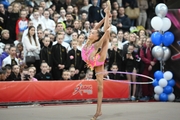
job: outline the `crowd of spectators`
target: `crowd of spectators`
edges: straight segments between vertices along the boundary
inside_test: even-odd
[[[0,2],[0,26],[1,30],[0,51],[0,81],[30,81],[53,80],[66,80],[95,79],[94,72],[89,69],[81,57],[81,49],[88,39],[88,35],[91,34],[91,30],[96,24],[98,22],[104,18],[105,14],[103,10],[106,8],[106,1],[100,0],[79,0],[75,2],[70,0],[65,0],[63,4],[60,0],[48,0],[37,2],[34,0],[26,0],[21,3],[14,1],[7,6]],[[109,79],[120,80],[127,79],[134,82],[139,80],[142,81],[148,81],[148,79],[138,77],[134,75],[117,74],[116,71],[123,71],[135,73],[139,73],[150,76],[153,76],[153,72],[158,68],[158,62],[152,57],[151,50],[153,46],[149,37],[152,30],[149,24],[151,18],[155,15],[154,10],[156,4],[164,1],[152,0],[110,0],[112,5],[111,15],[109,18],[111,30],[110,36],[111,36],[105,64],[105,68],[104,79]],[[126,15],[125,10],[128,7],[136,7],[140,9],[140,13],[138,19],[131,19]],[[142,96],[152,96],[153,90],[151,85],[144,85],[141,87],[142,91]],[[137,85],[132,85],[132,100],[135,99],[137,89],[139,89]],[[36,58],[33,63],[27,62],[26,57],[28,54],[32,54]],[[114,71],[114,73],[106,73],[106,71]],[[99,31],[103,33],[103,28]]]

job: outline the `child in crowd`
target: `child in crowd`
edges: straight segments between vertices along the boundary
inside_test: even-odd
[[[34,78],[35,74],[34,68],[30,67],[28,69],[28,75],[30,76],[26,76],[24,77],[28,78],[29,81],[38,81],[35,77]]]
[[[26,17],[27,17],[27,12],[25,10],[21,10],[20,13],[20,18],[17,20],[16,25],[16,38],[18,38],[18,34],[21,33],[23,33],[25,29],[26,30],[28,27],[28,21]]]
[[[79,75],[76,74],[76,72],[75,67],[70,67],[69,69],[71,76],[71,80],[78,80]]]
[[[109,78],[115,80],[121,80],[121,74],[117,73],[118,69],[118,65],[116,64],[112,64],[111,68],[111,72],[113,73],[109,73]]]
[[[84,34],[80,34],[78,37],[78,44],[77,48],[81,51],[82,47],[84,46],[85,36]]]
[[[53,76],[55,80],[59,80],[62,76],[63,68],[64,70],[67,60],[67,51],[65,47],[61,45],[63,44],[62,43],[64,39],[64,35],[62,34],[57,34],[56,38],[57,42],[57,44],[56,44],[52,47],[52,51],[53,67]]]
[[[61,80],[65,80],[64,81],[70,80],[70,72],[68,70],[64,70],[62,74],[62,76]]]
[[[14,81],[21,81],[20,68],[18,65],[14,65],[12,68],[12,71],[11,76]]]
[[[22,64],[24,56],[22,55],[24,55],[23,50],[23,44],[22,43],[18,43],[16,47],[17,47],[17,52],[16,53],[17,55],[16,56],[19,61],[19,64]]]
[[[10,37],[10,33],[9,30],[5,29],[3,31],[2,29],[1,36],[1,42],[5,44],[14,44],[14,39],[13,41]]]
[[[6,79],[6,70],[0,70],[0,81],[5,81]]]
[[[5,67],[2,67],[2,70],[6,71],[6,80],[4,81],[12,81],[13,80],[11,76],[12,68],[13,67],[9,64],[5,65]]]
[[[71,43],[72,45],[72,49],[68,52],[67,57],[67,65],[66,65],[68,69],[71,67],[75,67],[76,70],[75,73],[77,76],[79,73],[79,72],[81,69],[82,62],[81,51],[77,49],[77,44],[79,43],[75,40],[74,39]]]
[[[86,74],[83,72],[85,71],[81,71],[79,75],[79,79],[78,77],[79,80],[84,80],[86,78]]]
[[[47,63],[51,70],[52,64],[51,50],[51,48],[49,48],[50,40],[50,38],[48,37],[44,37],[43,41],[44,45],[43,47],[40,51],[40,60],[41,64],[43,61]]]
[[[46,62],[42,62],[40,68],[41,68],[41,72],[36,75],[36,78],[39,80],[53,80],[51,73],[47,72],[49,66],[48,65]]]
[[[93,80],[93,70],[92,72],[89,68],[86,73],[86,75],[85,79],[88,80]]]

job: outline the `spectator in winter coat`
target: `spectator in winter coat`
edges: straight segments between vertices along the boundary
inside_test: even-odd
[[[2,62],[9,54],[9,52],[10,44],[6,44],[4,48],[4,52],[1,54],[0,59],[0,67],[2,67]]]

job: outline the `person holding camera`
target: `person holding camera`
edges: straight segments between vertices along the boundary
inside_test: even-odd
[[[111,48],[108,49],[108,58],[109,56],[108,60],[109,58],[108,67],[108,71],[111,70],[112,65],[115,64],[117,65],[118,69],[118,71],[121,71],[122,70],[121,66],[122,68],[122,49],[121,51],[118,47],[118,42],[117,38],[113,38],[111,42]]]
[[[35,72],[33,68],[31,67],[24,69],[21,74],[21,80],[24,81],[38,81],[36,80],[38,79],[34,78]]]
[[[136,74],[137,72],[137,60],[136,53],[134,51],[134,46],[135,48],[134,44],[129,44],[127,50],[127,52],[124,57],[125,61],[124,59],[125,63],[125,71],[127,72]],[[126,75],[127,79],[128,80],[132,82],[136,82],[136,75],[128,74]],[[136,84],[133,84],[132,87],[133,87],[132,90],[132,94],[131,99],[133,102],[136,98],[135,99],[136,88]]]

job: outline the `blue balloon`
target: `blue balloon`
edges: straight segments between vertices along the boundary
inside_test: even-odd
[[[164,88],[163,93],[169,94],[172,93],[173,90],[171,86],[167,86],[165,87]]]
[[[168,99],[168,95],[164,93],[161,93],[159,96],[159,100],[162,101],[166,102]]]
[[[154,74],[154,76],[156,80],[161,80],[159,79],[163,78],[163,72],[161,71],[156,71]]]
[[[162,34],[159,32],[154,32],[153,34],[152,32],[151,39],[152,43],[155,45],[161,45],[162,43]]]
[[[175,80],[173,79],[169,80],[168,81],[168,86],[174,87],[175,85]]]
[[[174,36],[172,32],[165,32],[163,36],[162,37],[162,41],[165,46],[169,46],[170,45],[174,42]]]
[[[153,83],[152,83],[154,87],[158,86],[159,84],[158,85],[158,80],[154,79]]]

